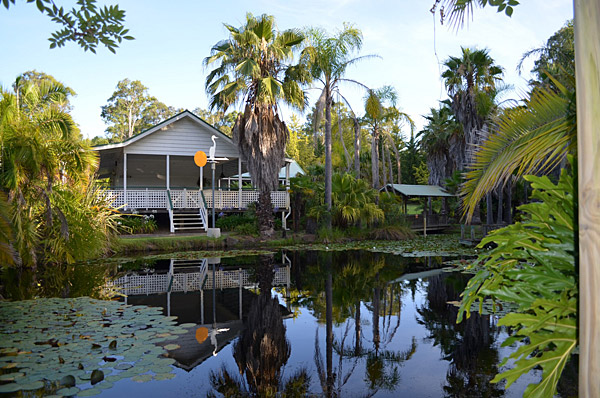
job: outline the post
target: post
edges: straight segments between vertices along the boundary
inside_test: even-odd
[[[215,172],[216,164],[214,160],[211,162],[212,178],[212,228],[216,228],[215,219]]]
[[[123,200],[124,205],[127,205],[127,193],[126,195],[127,189],[127,153],[124,152],[123,155],[123,196],[124,194]]]
[[[199,188],[202,192],[203,188],[203,167],[199,167],[200,172],[199,176],[200,180],[199,184]]]
[[[242,320],[242,286],[243,288],[242,279],[242,269],[240,268],[238,269],[239,281],[239,319]]]
[[[242,163],[241,158],[242,157],[238,158],[238,195],[239,193],[238,202],[238,208],[242,210]]]
[[[579,273],[579,397],[600,397],[600,270],[598,266],[600,255],[600,112],[600,35],[600,3],[596,0],[574,0],[574,14],[576,83],[578,163]]]
[[[200,291],[201,305],[201,324],[204,324],[204,298],[203,289],[202,286]]]
[[[166,189],[169,190],[170,188],[170,155],[166,155]]]
[[[286,163],[286,179],[285,184],[287,189],[289,189],[290,185],[290,167],[291,163]]]
[[[427,235],[427,230],[426,232],[427,226],[427,211],[426,209],[423,213],[423,229],[424,237],[428,236]]]

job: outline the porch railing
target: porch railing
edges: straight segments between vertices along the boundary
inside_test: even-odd
[[[169,189],[171,202],[170,204],[166,189],[147,188],[143,189],[136,188],[134,189],[105,189],[105,195],[115,208],[123,207],[127,209],[170,209],[172,204],[172,209],[192,209],[213,208],[212,193],[209,189],[202,191],[195,189]],[[246,209],[250,203],[258,201],[259,191],[244,190],[240,191],[228,190],[215,190],[215,209]],[[277,209],[289,209],[289,194],[285,191],[272,191],[271,198],[273,207]]]

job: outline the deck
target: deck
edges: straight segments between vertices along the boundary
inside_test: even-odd
[[[420,213],[422,214],[411,215],[407,215],[407,219],[410,224],[411,229],[415,232],[422,232],[425,234],[428,232],[438,232],[447,228],[451,226],[448,221],[448,216],[445,214],[432,214]]]

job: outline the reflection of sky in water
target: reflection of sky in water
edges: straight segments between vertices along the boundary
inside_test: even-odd
[[[394,390],[381,389],[373,396],[380,397],[444,397],[443,386],[447,384],[447,372],[450,362],[444,359],[439,346],[434,346],[434,340],[427,338],[431,332],[416,321],[422,316],[416,311],[427,304],[427,281],[418,283],[414,301],[408,288],[403,291],[400,324],[391,340],[387,341],[397,322],[397,316],[393,315],[385,321],[387,327],[383,327],[384,316],[380,316],[381,350],[400,352],[410,350],[413,338],[416,338],[416,350],[407,362],[397,364],[400,377]],[[209,372],[225,365],[233,376],[243,378],[240,374],[232,353],[235,339],[220,351],[216,357],[210,356],[202,363],[189,372],[176,368],[176,377],[171,380],[147,383],[137,383],[130,380],[123,380],[115,383],[115,388],[103,392],[102,396],[127,397],[141,396],[148,397],[204,397],[210,389]],[[298,369],[306,368],[311,377],[311,392],[321,394],[321,388],[315,365],[315,334],[317,330],[322,359],[325,364],[325,323],[319,323],[306,307],[301,307],[299,316],[295,318],[285,319],[286,335],[291,347],[291,355],[281,373],[284,380],[294,374]],[[368,391],[367,387],[368,383],[365,367],[366,360],[361,358],[347,382],[342,389],[342,397],[364,396]],[[372,320],[373,316],[366,304],[361,303],[362,346],[370,350],[373,346]],[[351,318],[342,324],[333,326],[334,340],[341,341],[348,322],[349,331],[345,343],[348,348],[354,348],[354,320]],[[518,380],[504,396],[509,397],[520,397],[528,384],[538,378],[531,377],[526,380]],[[510,348],[499,348],[499,342],[503,340],[505,334],[501,334],[494,344],[499,350],[498,359],[502,358],[510,352]],[[341,377],[345,377],[352,368],[354,360],[345,358]],[[339,359],[334,350],[333,359],[334,372],[339,372]],[[281,305],[285,305],[285,299],[277,293]],[[477,396],[476,392],[470,391],[469,396]]]

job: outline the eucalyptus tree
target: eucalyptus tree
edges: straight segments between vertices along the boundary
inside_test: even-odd
[[[206,80],[206,89],[211,98],[209,106],[211,110],[218,109],[224,112],[237,103],[242,103],[244,107],[243,113],[239,114],[233,128],[233,139],[247,163],[253,184],[259,189],[257,214],[261,236],[270,237],[274,234],[271,198],[271,191],[277,189],[279,172],[284,160],[285,149],[289,134],[287,127],[280,117],[278,110],[278,102],[283,102],[294,108],[302,110],[305,106],[305,95],[300,85],[308,82],[310,77],[301,64],[289,65],[293,60],[294,51],[302,44],[304,37],[300,31],[292,29],[279,32],[276,27],[274,17],[264,14],[258,17],[248,13],[244,24],[239,28],[225,24],[230,37],[219,42],[212,47],[210,56],[204,60],[204,65],[213,67]]]
[[[322,29],[318,28],[312,28],[307,31],[308,45],[302,53],[308,60],[313,78],[321,83],[323,87],[316,106],[314,125],[318,125],[321,115],[325,110],[325,203],[327,211],[331,212],[332,200],[332,166],[331,153],[332,149],[331,126],[332,122],[331,109],[335,92],[349,106],[348,102],[340,92],[340,83],[349,83],[366,88],[363,83],[344,77],[348,67],[374,55],[358,56],[353,55],[362,48],[362,32],[357,28],[349,24],[344,24],[343,29],[332,36]],[[326,223],[329,229],[331,226],[331,220],[328,216]],[[358,144],[355,142],[355,157],[357,152],[356,148]]]

